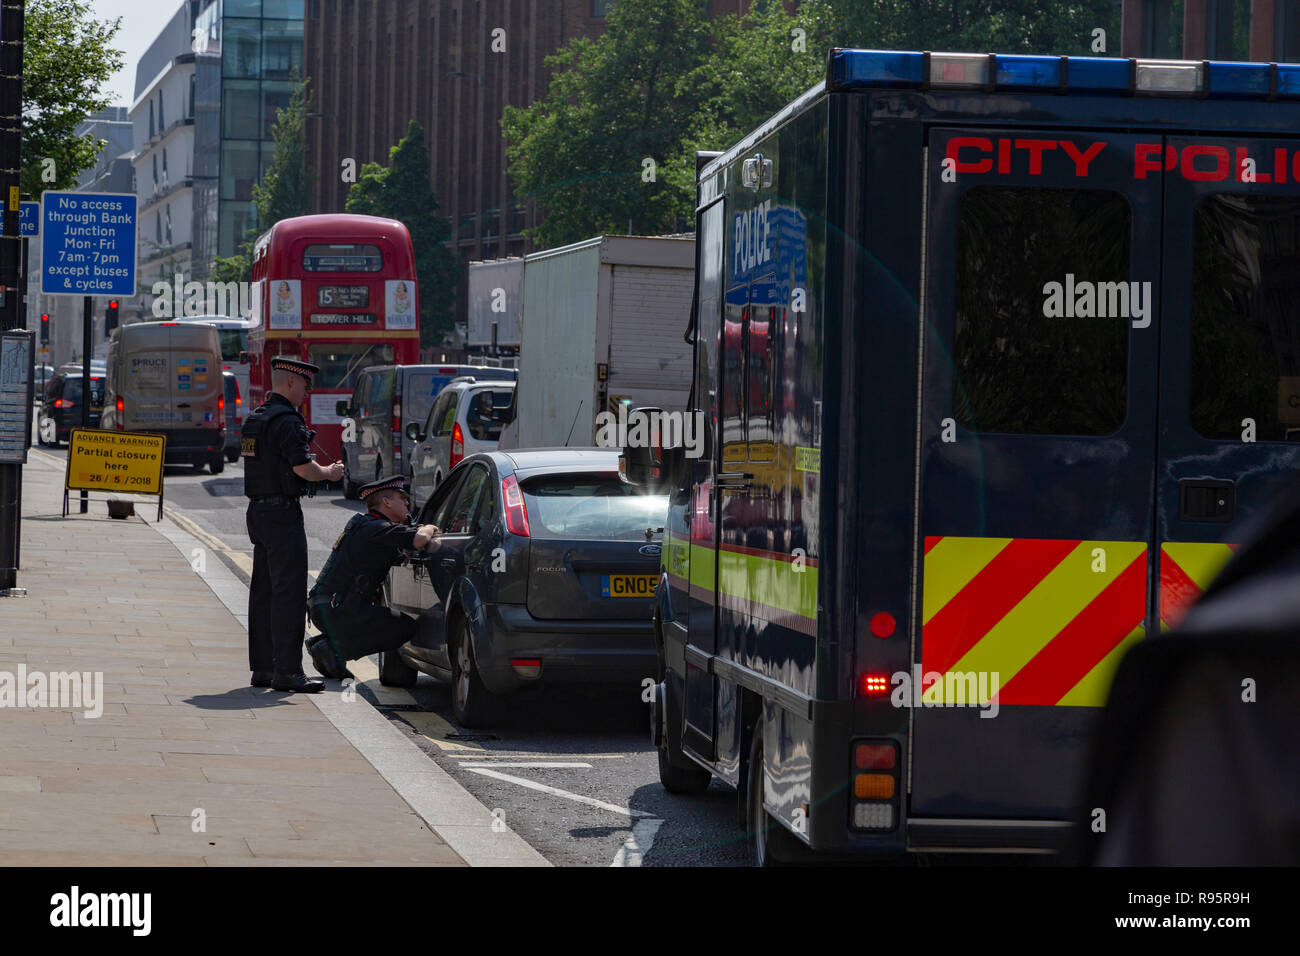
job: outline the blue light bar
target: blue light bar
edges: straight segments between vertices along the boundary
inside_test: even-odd
[[[1131,65],[1129,59],[1111,58],[1096,58],[1072,56],[1067,58],[1068,68],[1067,86],[1072,90],[1111,92],[1130,92]]]
[[[1277,76],[1277,92],[1280,97],[1300,97],[1300,64],[1284,64],[1280,63],[1275,65]]]
[[[838,88],[873,87],[906,88],[919,88],[924,82],[924,54],[916,52],[881,51],[871,50],[837,50],[832,55],[829,72],[830,86]]]
[[[995,86],[1000,89],[1057,89],[1061,87],[1062,76],[1061,57],[1022,55],[997,55],[996,60]]]
[[[905,51],[836,49],[831,52],[827,80],[828,91],[866,88],[943,90],[1022,91],[1027,92],[1178,96],[1266,99],[1300,99],[1300,63],[1268,63],[1225,61],[1184,61],[1072,56],[954,54]]]
[[[1270,94],[1270,66],[1264,63],[1238,62],[1209,62],[1208,86],[1210,95],[1258,97]]]

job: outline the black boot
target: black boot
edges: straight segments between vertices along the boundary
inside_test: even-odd
[[[294,674],[277,674],[273,676],[272,686],[274,690],[283,692],[304,693],[318,693],[324,690],[325,686],[322,681],[311,679],[301,672]]]
[[[269,671],[253,671],[251,676],[250,685],[254,687],[267,688],[271,687],[274,676],[273,672]]]
[[[308,642],[309,652],[316,670],[322,675],[331,679],[340,680],[351,675],[347,668],[339,662],[328,640],[323,637]]]

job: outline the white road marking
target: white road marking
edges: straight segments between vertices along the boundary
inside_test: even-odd
[[[490,766],[497,767],[524,768],[532,767],[539,768],[580,768],[591,769],[592,765],[584,762],[534,761],[524,761],[512,762],[508,761],[489,764],[481,764],[461,763],[457,765],[463,768],[486,767]]]
[[[468,768],[474,773],[516,784],[531,789],[629,817],[638,818],[651,817],[648,813],[619,806],[589,797],[546,785],[527,779],[501,773],[490,769]]]
[[[610,867],[638,867],[642,865],[645,855],[649,853],[658,830],[665,821],[655,818],[641,819],[634,824],[632,833],[616,855]]]
[[[538,756],[536,752],[524,751],[486,751],[481,753],[469,754],[449,754],[452,758],[461,759],[504,758],[512,759],[533,758]],[[545,754],[548,759],[580,759],[584,760],[599,759],[625,759],[629,754],[598,754],[573,753],[569,754]]]

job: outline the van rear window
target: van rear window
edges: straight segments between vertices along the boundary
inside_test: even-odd
[[[1126,415],[1129,314],[1139,303],[1129,302],[1131,210],[1123,195],[1105,190],[978,186],[962,195],[958,217],[955,304],[953,414],[962,427],[977,432],[1067,435],[1106,435],[1120,429]]]
[[[1192,278],[1190,421],[1195,430],[1205,438],[1242,441],[1245,418],[1254,420],[1256,441],[1300,440],[1300,211],[1300,198],[1219,194],[1203,198],[1195,212]]]

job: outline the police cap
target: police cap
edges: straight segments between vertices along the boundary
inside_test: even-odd
[[[271,369],[283,370],[293,372],[303,377],[310,384],[314,375],[319,371],[319,366],[299,359],[287,356],[278,356],[271,359]]]
[[[400,475],[383,478],[361,485],[358,490],[359,497],[366,500],[372,495],[389,490],[395,490],[407,495],[406,478]]]

